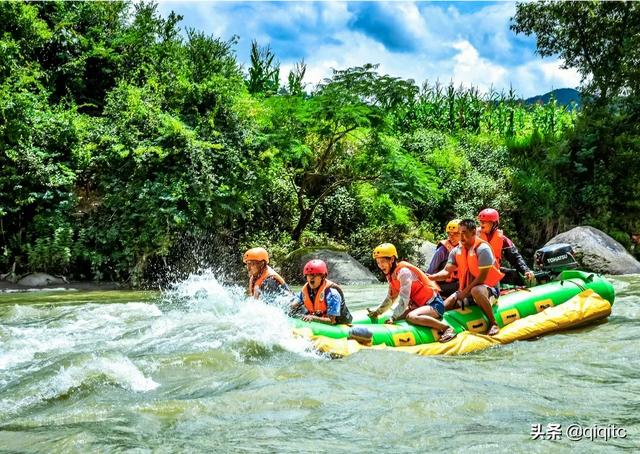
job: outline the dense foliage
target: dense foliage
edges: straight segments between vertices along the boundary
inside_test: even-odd
[[[588,223],[607,231],[630,247],[628,233],[640,230],[637,167],[639,134],[636,54],[621,49],[615,76],[607,78],[605,69],[584,67],[580,41],[565,30],[603,15],[579,14],[555,4],[520,4],[515,30],[538,35],[542,55],[567,51],[589,82],[587,107],[577,114],[554,102],[526,107],[512,92],[481,94],[473,88],[423,84],[379,74],[375,64],[340,70],[316,86],[304,87],[305,63],[298,63],[281,86],[279,63],[270,48],[253,43],[248,71],[243,71],[233,51],[237,40],[226,41],[192,30],[181,31],[177,14],[163,19],[153,3],[61,2],[37,3],[0,2],[0,272],[49,271],[81,278],[122,280],[138,285],[202,266],[220,267],[232,276],[243,247],[261,245],[270,249],[277,261],[297,247],[328,244],[346,249],[369,266],[372,246],[392,238],[407,257],[416,238],[437,238],[452,217],[471,216],[486,205],[501,210],[504,227],[528,254],[553,235],[573,225]],[[623,6],[605,6],[608,28],[593,25],[601,34],[626,33],[610,24],[619,16],[633,36],[623,42],[633,46],[639,36]],[[596,88],[602,79],[611,89],[605,94]],[[598,7],[586,2],[578,10]],[[552,35],[562,29],[561,41]]]

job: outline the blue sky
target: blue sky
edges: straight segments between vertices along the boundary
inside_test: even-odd
[[[509,29],[510,19],[515,13],[515,2],[242,2],[220,1],[180,2],[160,1],[159,9],[165,16],[172,10],[184,16],[182,28],[193,28],[226,40],[236,34],[241,38],[236,48],[238,60],[247,67],[250,44],[254,38],[261,45],[270,44],[281,64],[281,78],[285,80],[289,69],[303,58],[307,66],[306,82],[314,85],[331,74],[332,68],[341,69],[366,63],[378,63],[380,73],[414,79],[419,85],[424,81],[473,85],[485,92],[491,88],[507,91],[512,85],[520,96],[527,97],[545,93],[555,88],[576,87],[581,79],[576,71],[560,69],[561,61],[554,58],[542,59],[535,54],[535,38],[516,35]]]

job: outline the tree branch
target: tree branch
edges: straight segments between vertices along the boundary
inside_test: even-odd
[[[357,126],[353,126],[341,132],[336,135],[334,132],[327,146],[323,152],[321,157],[319,160],[319,165],[317,171],[319,173],[325,170],[325,165],[329,159],[329,157],[336,144],[341,140],[349,133],[357,129]]]

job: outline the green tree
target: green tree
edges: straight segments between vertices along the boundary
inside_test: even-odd
[[[575,68],[581,73],[586,93],[595,96],[601,104],[607,103],[609,99],[630,90],[637,93],[640,86],[640,4],[636,2],[621,1],[609,2],[596,1],[572,2],[540,1],[542,2],[519,3],[511,30],[528,35],[535,34],[537,42],[537,52],[543,57],[558,55],[563,59],[563,68]]]
[[[275,94],[279,88],[279,81],[280,65],[275,59],[275,55],[269,45],[261,47],[258,44],[254,39],[251,43],[249,77],[247,81],[247,87],[250,94],[262,94],[268,96]]]
[[[295,64],[294,68],[291,69],[288,75],[287,92],[291,95],[298,96],[303,94],[305,86],[303,82],[307,67],[303,60]]]
[[[312,220],[316,208],[339,188],[348,186],[357,181],[376,181],[381,175],[385,165],[384,156],[389,153],[388,143],[382,138],[383,132],[389,129],[388,115],[395,107],[407,102],[415,96],[417,89],[412,82],[377,74],[375,65],[367,65],[334,72],[333,77],[321,83],[309,98],[298,95],[286,95],[272,98],[269,103],[271,110],[269,121],[270,131],[265,138],[274,149],[282,164],[283,171],[296,193],[299,217],[290,234],[295,242]]]
[[[586,223],[611,232],[620,231],[632,232],[640,211],[637,201],[640,188],[637,177],[640,167],[637,157],[640,152],[640,91],[640,5],[636,2],[544,2],[518,4],[512,29],[519,33],[536,35],[538,52],[542,57],[558,55],[564,60],[564,67],[577,69],[582,74],[585,106],[578,117],[573,131],[569,131],[561,143],[547,147],[532,146],[532,159],[521,162],[525,171],[528,164],[545,183],[553,182],[553,191],[562,195],[560,205],[566,207],[566,211],[556,213],[559,220],[568,214],[570,224]],[[522,179],[521,188],[532,186]]]

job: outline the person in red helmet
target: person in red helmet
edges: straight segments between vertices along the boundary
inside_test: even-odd
[[[327,279],[328,273],[328,269],[326,264],[323,260],[315,259],[308,262],[304,267],[303,272],[307,282],[302,288],[293,305],[290,312],[301,314],[301,319],[308,322],[312,321],[329,324],[347,324],[352,322],[352,316],[346,305],[343,291],[338,285]]]
[[[248,295],[257,299],[261,299],[268,303],[272,303],[276,297],[283,296],[290,296],[291,292],[284,279],[274,270],[269,265],[269,254],[263,247],[257,247],[248,250],[244,253],[243,260],[249,276],[249,281],[247,293]]]
[[[501,282],[502,284],[521,285],[525,284],[521,277],[524,276],[525,280],[530,282],[534,280],[534,274],[529,268],[513,242],[498,228],[500,218],[497,210],[490,208],[485,208],[478,215],[478,221],[480,222],[479,237],[490,245],[498,266],[505,275]],[[514,269],[502,266],[505,258]]]

